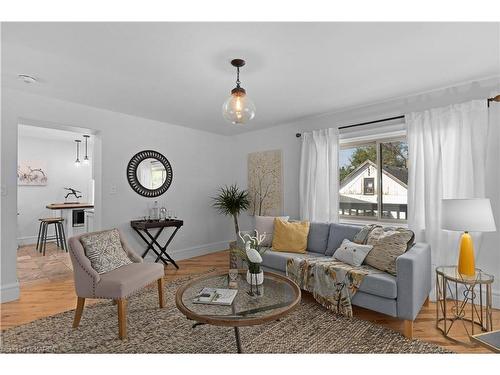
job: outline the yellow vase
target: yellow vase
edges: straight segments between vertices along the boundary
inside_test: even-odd
[[[471,277],[475,275],[475,269],[474,250],[473,241],[471,236],[468,232],[464,232],[461,237],[460,242],[460,248],[458,264],[458,272],[462,275],[466,276]]]

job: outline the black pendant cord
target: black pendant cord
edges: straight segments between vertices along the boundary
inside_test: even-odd
[[[88,155],[87,144],[87,138],[85,138],[85,159],[88,159]]]
[[[240,73],[240,69],[241,68],[237,67],[237,77],[236,84],[237,86],[235,87],[240,88],[240,76],[239,78]]]

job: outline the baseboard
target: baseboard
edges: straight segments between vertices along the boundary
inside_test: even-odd
[[[17,238],[17,242],[18,246],[33,245],[37,243],[37,236],[24,236],[26,237],[21,237]]]
[[[20,291],[19,287],[19,283],[16,279],[16,282],[1,286],[0,291],[0,303],[8,302],[11,301],[19,299]]]
[[[174,250],[170,252],[167,251],[172,258],[177,261],[178,260],[189,259],[195,257],[204,255],[225,250],[229,248],[229,243],[234,240],[226,240],[197,246],[188,248]],[[156,255],[154,253],[150,252],[147,256],[148,259],[155,259]]]

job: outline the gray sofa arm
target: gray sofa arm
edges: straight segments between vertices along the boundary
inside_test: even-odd
[[[431,252],[430,245],[425,243],[416,243],[413,247],[405,253],[397,258],[396,262],[397,274],[397,314],[400,319],[409,320],[414,320],[418,314],[424,302],[429,295],[431,288]]]

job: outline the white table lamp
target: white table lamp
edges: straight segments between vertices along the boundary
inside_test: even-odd
[[[475,271],[474,250],[472,238],[468,232],[489,232],[496,231],[495,223],[489,199],[480,198],[476,199],[442,199],[442,229],[454,231],[463,231],[460,241],[460,248],[458,264],[458,272],[463,275],[468,276],[475,276]]]

